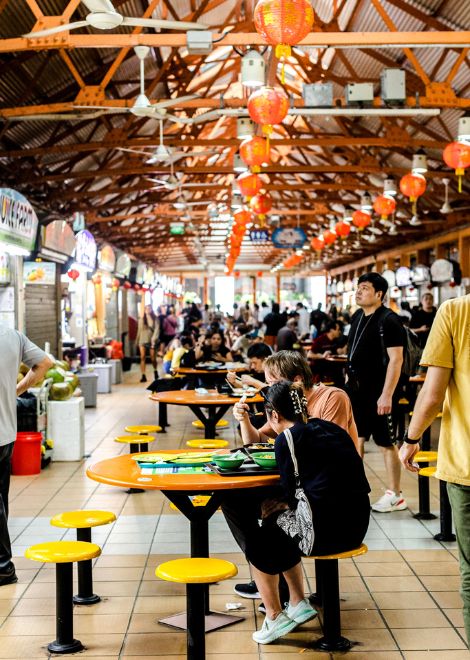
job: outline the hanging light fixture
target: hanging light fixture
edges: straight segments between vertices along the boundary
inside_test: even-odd
[[[384,182],[383,191],[383,195],[390,197],[396,196],[397,194],[397,188],[395,179],[392,177],[387,177]]]
[[[449,191],[450,179],[446,178],[445,177],[442,181],[442,182],[445,187],[445,198],[444,203],[440,210],[441,213],[446,214],[451,213],[453,209],[449,202],[449,197],[448,195]]]
[[[238,172],[239,173],[244,172],[248,170],[248,167],[242,158],[239,152],[234,153],[233,162],[233,168],[234,172]]]
[[[458,124],[458,133],[457,140],[460,142],[470,142],[470,115],[466,114],[459,119]]]
[[[420,149],[420,150],[413,155],[412,164],[412,174],[425,174],[428,170],[427,157],[424,151]]]
[[[364,211],[372,210],[373,206],[372,202],[372,198],[368,192],[364,192],[361,198],[361,209]]]
[[[241,61],[241,84],[247,87],[257,87],[265,85],[265,61],[262,55],[257,50],[249,50],[243,57]]]
[[[344,208],[343,215],[343,221],[351,223],[352,219],[354,210],[351,206],[347,206]]]
[[[237,138],[241,140],[251,137],[255,134],[255,123],[248,117],[238,117],[237,120]]]

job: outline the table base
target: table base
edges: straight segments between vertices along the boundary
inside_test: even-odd
[[[223,613],[211,613],[205,615],[205,632],[207,633],[239,622],[240,621],[244,620],[244,617],[231,615]],[[187,630],[187,616],[186,611],[158,620],[158,623],[183,630]]]

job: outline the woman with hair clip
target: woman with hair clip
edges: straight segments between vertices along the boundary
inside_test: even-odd
[[[322,555],[346,551],[361,544],[368,528],[370,512],[369,493],[370,489],[364,470],[363,463],[351,439],[344,429],[328,421],[308,417],[305,397],[301,386],[287,381],[280,381],[270,387],[266,395],[265,408],[269,423],[277,434],[275,449],[285,500],[265,500],[262,505],[262,524],[248,540],[246,554],[251,565],[253,576],[266,608],[266,617],[261,630],[253,633],[253,640],[261,644],[267,644],[285,635],[301,624],[315,617],[316,612],[305,597],[299,545],[294,536],[290,522],[297,506],[294,466],[288,440],[290,436],[298,468],[299,480],[311,508],[314,538],[311,554]],[[284,575],[289,587],[289,602],[283,611],[280,603],[278,585],[280,572]]]

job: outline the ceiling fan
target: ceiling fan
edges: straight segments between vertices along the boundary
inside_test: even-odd
[[[149,18],[128,17],[117,12],[110,0],[81,0],[90,13],[86,16],[85,20],[77,21],[42,30],[33,31],[22,36],[29,38],[38,38],[45,37],[65,31],[73,30],[84,27],[93,27],[102,30],[111,30],[117,27],[123,26],[130,27],[147,27],[157,29],[182,30],[207,30],[206,26],[196,22],[172,21]]]

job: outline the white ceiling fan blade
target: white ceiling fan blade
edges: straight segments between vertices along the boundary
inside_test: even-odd
[[[213,203],[213,201],[197,201],[193,202],[186,202],[186,206],[192,206],[205,205],[209,205]]]
[[[58,114],[45,114],[17,116],[8,118],[9,121],[77,121],[81,121],[94,119],[100,117],[104,113],[98,112],[85,114]]]
[[[173,21],[169,21],[157,19],[130,17],[125,17],[121,25],[132,27],[147,27],[157,29],[182,30],[206,30],[207,26],[195,22]]]
[[[170,183],[169,182],[161,179],[148,179],[149,181],[160,184],[164,186],[166,186]]]
[[[22,35],[23,37],[28,38],[39,38],[48,36],[62,32],[74,30],[79,28],[88,26],[87,21],[78,21],[69,24],[61,25],[50,28],[43,30],[35,31]]]
[[[102,114],[106,114],[125,113],[130,112],[130,108],[126,107],[111,106],[99,105],[74,105],[73,108],[76,109],[90,109],[103,110]]]
[[[131,153],[141,155],[150,156],[154,155],[150,152],[148,152],[137,150],[130,148],[117,147],[117,150]]]
[[[152,107],[157,109],[171,107],[180,103],[190,101],[195,99],[200,98],[198,94],[193,94],[191,95],[187,95],[171,99],[161,101],[152,105]]]
[[[117,12],[110,0],[82,0],[82,4],[84,4],[90,12]]]

